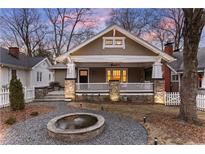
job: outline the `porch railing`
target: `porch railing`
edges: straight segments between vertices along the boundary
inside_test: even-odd
[[[76,92],[109,92],[109,84],[107,83],[76,83]]]
[[[137,93],[141,92],[145,93],[144,92],[148,93],[153,92],[153,83],[120,83],[120,92],[123,93]],[[103,92],[101,93],[109,92],[109,83],[76,83],[76,92],[94,92],[98,93]]]
[[[120,92],[153,92],[153,83],[120,83]]]

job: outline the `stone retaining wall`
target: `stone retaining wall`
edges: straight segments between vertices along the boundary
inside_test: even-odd
[[[128,95],[123,95],[125,96],[120,96],[119,99],[120,102],[137,103],[142,103],[149,104],[154,103],[154,96],[152,95],[134,95],[136,96]],[[76,97],[76,101],[79,102],[97,102],[101,103],[106,102],[106,103],[108,102],[112,102],[109,95],[89,95],[83,94],[85,95],[77,95]]]

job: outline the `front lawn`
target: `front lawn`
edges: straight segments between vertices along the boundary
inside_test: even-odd
[[[117,103],[105,103],[101,104],[97,103],[86,103],[74,102],[69,104],[70,107],[82,108],[96,110],[102,110],[102,109],[109,112],[112,112],[124,115],[124,116],[128,116],[139,122],[147,129],[149,138],[148,139],[148,144],[153,144],[155,136],[156,138],[157,136],[159,144],[205,144],[205,112],[198,111],[198,115],[200,119],[204,122],[204,126],[197,126],[190,124],[185,123],[177,119],[178,109],[179,111],[178,107],[169,107],[162,105],[140,105]],[[143,117],[145,116],[147,117],[147,121],[144,125],[143,121]]]

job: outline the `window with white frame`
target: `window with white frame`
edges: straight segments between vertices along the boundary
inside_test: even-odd
[[[179,82],[179,79],[178,74],[171,73],[171,82]]]
[[[108,48],[121,48],[125,49],[125,37],[103,37],[103,49]]]
[[[42,72],[37,72],[37,82],[41,82],[42,80]]]

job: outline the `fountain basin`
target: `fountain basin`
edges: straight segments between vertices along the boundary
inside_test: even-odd
[[[70,142],[75,142],[89,139],[93,138],[98,135],[104,130],[105,120],[101,115],[99,115],[91,113],[72,113],[70,114],[62,115],[54,118],[49,121],[47,125],[48,135],[53,138],[59,140]]]

